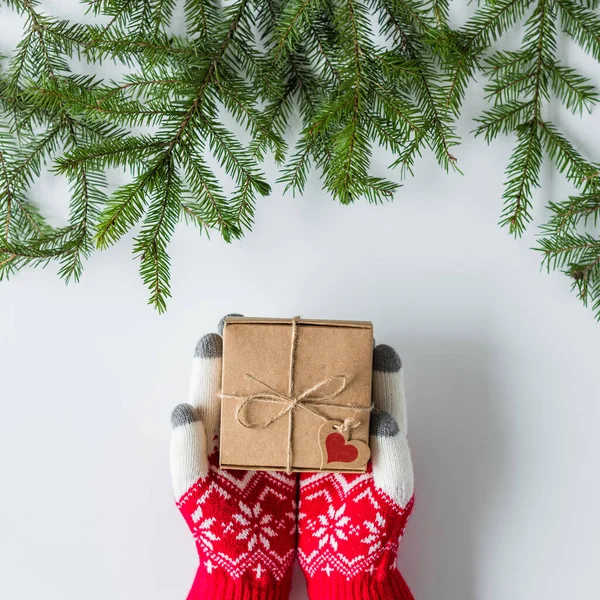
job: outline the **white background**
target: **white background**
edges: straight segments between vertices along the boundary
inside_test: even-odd
[[[416,509],[401,549],[400,567],[418,600],[592,600],[597,599],[600,556],[600,397],[598,379],[600,327],[570,292],[566,277],[540,273],[534,227],[518,242],[496,225],[501,208],[502,180],[512,140],[503,138],[490,147],[469,135],[473,119],[484,107],[478,83],[472,86],[460,130],[466,141],[456,152],[465,175],[445,175],[427,155],[390,205],[341,207],[322,193],[317,178],[311,178],[304,198],[283,197],[281,185],[257,205],[255,231],[242,241],[228,246],[215,235],[212,241],[181,225],[171,246],[174,297],[163,317],[146,305],[146,295],[130,253],[130,239],[90,259],[81,284],[65,287],[51,269],[25,272],[0,286],[0,467],[2,475],[0,523],[0,597],[12,600],[157,600],[186,598],[197,560],[192,539],[172,501],[168,468],[169,415],[173,405],[186,400],[188,372],[196,339],[231,310],[253,315],[372,319],[378,341],[395,345],[405,363],[411,443],[416,471]],[[588,156],[600,158],[600,112],[579,121],[554,110],[554,118]],[[52,220],[59,223],[67,211],[64,183],[47,178],[33,191]],[[563,199],[572,190],[546,166],[535,216],[541,223],[545,201]],[[573,46],[562,45],[565,57],[600,82],[600,70]],[[1,13],[0,44],[5,51],[19,36],[17,20]],[[44,2],[50,11],[67,16],[81,14],[75,2]],[[303,580],[297,572],[293,599],[305,598]],[[380,156],[374,167],[380,172],[386,164]]]

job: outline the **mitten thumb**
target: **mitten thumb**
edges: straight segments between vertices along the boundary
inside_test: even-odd
[[[402,366],[400,358],[393,348],[383,344],[375,347],[373,358],[373,399],[375,410],[371,422],[371,444],[374,482],[376,486],[387,494],[402,508],[406,507],[412,498],[414,486],[412,461],[407,439],[406,404],[404,393]]]
[[[209,468],[206,434],[204,424],[200,419],[197,410],[188,404],[179,404],[173,411],[171,419],[173,428],[171,436],[170,453],[171,474],[175,497],[178,502],[193,484],[207,476]]]

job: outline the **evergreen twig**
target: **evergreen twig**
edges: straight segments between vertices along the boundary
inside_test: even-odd
[[[393,199],[400,185],[392,173],[411,174],[417,158],[429,148],[443,169],[458,169],[456,124],[469,83],[480,71],[488,80],[485,93],[490,106],[478,119],[475,133],[490,143],[501,134],[515,136],[515,147],[507,168],[501,222],[513,235],[521,235],[534,216],[534,198],[544,156],[578,189],[578,196],[550,205],[551,219],[542,226],[539,247],[545,268],[565,271],[583,302],[591,304],[600,319],[600,250],[596,227],[600,208],[600,166],[585,158],[551,118],[549,104],[558,102],[577,115],[590,112],[600,98],[594,86],[584,75],[558,59],[557,40],[560,28],[596,60],[600,62],[600,20],[597,0],[483,0],[463,28],[451,29],[449,0],[234,0],[223,5],[214,0],[183,0],[186,34],[172,34],[176,0],[83,0],[99,21],[85,26],[45,15],[38,0],[0,0],[0,5],[17,12],[24,21],[23,37],[7,61],[0,57],[0,279],[26,267],[58,262],[60,275],[67,281],[81,277],[84,259],[95,249],[113,245],[134,227],[134,252],[152,304],[162,312],[170,295],[168,246],[179,220],[196,225],[201,233],[216,230],[227,242],[239,238],[253,225],[256,198],[271,191],[259,165],[270,152],[281,167],[280,181],[288,191],[303,193],[311,170],[319,172],[325,189],[344,205],[362,198],[374,203]],[[68,178],[71,191],[69,221],[62,227],[51,227],[26,194],[45,166]],[[115,82],[71,72],[71,57],[94,62],[116,61],[129,67],[129,74]],[[390,177],[375,177],[371,171],[372,154],[380,146],[391,152]],[[107,197],[104,173],[111,168],[126,170],[131,179]],[[495,50],[495,43],[525,25],[518,50]],[[224,112],[249,134],[246,146],[224,125]],[[209,166],[216,161],[230,179],[235,191],[225,194],[228,184]],[[301,134],[291,145],[288,126],[298,116]]]

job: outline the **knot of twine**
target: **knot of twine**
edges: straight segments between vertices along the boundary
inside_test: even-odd
[[[297,350],[299,317],[293,317],[292,322],[292,328],[289,375],[288,380],[288,393],[282,393],[249,373],[245,375],[266,389],[265,390],[247,395],[225,394],[220,394],[221,398],[228,398],[242,400],[236,411],[236,419],[239,424],[250,429],[263,429],[287,415],[288,419],[288,429],[286,471],[289,475],[292,466],[293,416],[296,409],[301,408],[316,416],[325,422],[330,420],[321,414],[317,408],[345,408],[353,410],[370,412],[373,408],[351,404],[339,405],[331,402],[345,390],[348,384],[348,378],[344,375],[332,375],[299,394],[295,394],[295,367]],[[248,421],[243,417],[242,412],[247,405],[254,402],[275,403],[283,405],[280,411],[269,418],[256,422]],[[359,426],[361,422],[351,418],[346,418],[343,423],[338,424],[333,427],[345,433]],[[323,394],[319,392],[333,382],[337,382],[336,387],[329,393]]]

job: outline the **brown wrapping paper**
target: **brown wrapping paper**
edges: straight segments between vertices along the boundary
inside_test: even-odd
[[[309,320],[272,319],[233,317],[226,319],[223,336],[224,342],[220,450],[222,468],[270,470],[363,472],[369,455],[368,445],[371,396],[373,334],[371,323],[363,322]],[[305,403],[304,407],[297,405],[286,412],[294,398]],[[290,367],[293,360],[293,393],[290,397]],[[294,326],[296,345],[292,353],[293,330]]]

